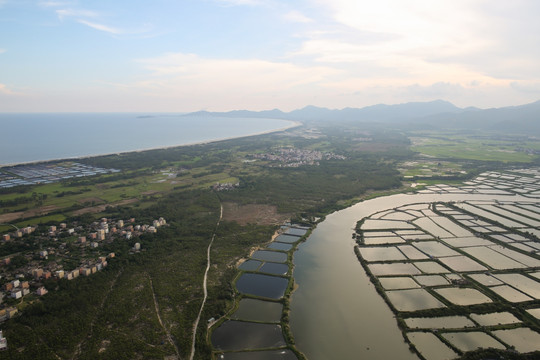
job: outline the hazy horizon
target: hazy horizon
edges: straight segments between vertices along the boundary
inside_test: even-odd
[[[337,108],[326,107],[315,104],[308,104],[298,108],[293,108],[288,110],[284,110],[276,107],[271,108],[251,110],[239,108],[221,111],[217,111],[201,109],[190,111],[113,111],[27,111],[0,111],[0,114],[10,115],[11,114],[82,114],[136,114],[140,116],[160,117],[161,116],[175,116],[190,115],[194,113],[205,112],[218,114],[239,111],[261,112],[274,111],[280,111],[285,114],[296,111],[306,109],[312,107],[336,111],[340,111],[348,109],[360,109],[381,106],[395,106],[411,104],[426,104],[436,102],[447,102],[463,110],[470,108],[481,110],[497,109],[529,105],[540,101],[540,99],[521,104],[509,105],[502,104],[492,107],[480,107],[473,105],[466,107],[460,107],[449,101],[442,99],[434,99],[434,100],[391,103],[376,103],[358,107],[352,106],[348,106]]]
[[[277,108],[285,112],[311,105],[333,109],[356,108],[379,104],[396,104],[444,99],[459,107],[493,108],[526,104],[540,99],[540,37],[540,24],[535,20],[540,11],[540,3],[533,0],[505,1],[462,0],[435,4],[426,0],[409,1],[383,0],[376,3],[345,0],[280,1],[276,0],[215,0],[174,2],[163,0],[153,2],[68,0],[62,1],[35,0],[31,1],[0,0],[0,112],[171,112],[250,110],[257,111]]]

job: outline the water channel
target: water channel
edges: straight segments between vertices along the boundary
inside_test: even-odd
[[[443,201],[494,200],[531,201],[532,199],[520,196],[504,195],[458,194],[400,194],[368,200],[329,215],[316,228],[306,242],[301,245],[294,255],[294,281],[300,287],[292,294],[291,303],[290,324],[297,346],[310,360],[343,359],[404,359],[418,359],[405,342],[390,309],[376,291],[363,269],[354,252],[355,243],[352,236],[357,221],[376,212],[409,204]]]

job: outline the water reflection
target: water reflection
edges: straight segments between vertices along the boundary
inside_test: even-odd
[[[245,298],[240,300],[238,309],[236,311],[231,317],[232,319],[250,321],[258,322],[279,323],[282,314],[283,306],[281,303],[276,302],[264,301],[255,299]]]
[[[276,324],[266,324],[229,320],[224,323],[212,333],[211,339],[212,343],[216,349],[226,351],[253,349],[260,349],[280,347],[286,345],[280,326]]]
[[[240,293],[267,298],[276,299],[283,297],[285,291],[289,281],[289,279],[281,277],[260,274],[244,273],[239,278],[236,283],[237,288]]]
[[[220,355],[217,359],[224,360],[296,360],[297,358],[295,354],[291,350],[287,349],[279,349],[281,350],[258,351],[245,352],[227,353]]]

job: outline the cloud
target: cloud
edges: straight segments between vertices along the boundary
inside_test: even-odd
[[[0,48],[0,54],[4,53],[7,51],[4,49]]]
[[[310,39],[302,51],[310,50],[315,57],[314,49],[321,49],[320,61],[347,59],[354,61],[363,54],[371,54],[372,59],[404,59],[412,63],[437,63],[442,65],[459,66],[464,70],[490,77],[502,79],[540,77],[540,69],[537,65],[540,61],[540,39],[536,34],[540,33],[540,23],[535,19],[540,9],[540,2],[532,0],[518,0],[511,2],[504,0],[458,0],[435,3],[429,0],[380,0],[376,2],[362,2],[355,0],[317,0],[318,4],[327,11],[335,23],[349,28],[348,33],[361,32],[366,35],[373,34],[373,42],[364,44],[342,40],[339,47],[334,45],[333,52],[325,50],[325,44],[316,44],[317,39]],[[376,38],[376,34],[385,34],[388,36]]]
[[[90,10],[78,9],[59,9],[55,11],[59,19],[62,20],[67,17],[88,18],[88,17],[93,18],[98,16],[99,15],[95,12]]]
[[[0,94],[7,95],[22,95],[22,94],[11,90],[4,84],[0,83]]]
[[[55,12],[59,20],[62,21],[67,19],[71,19],[78,23],[89,27],[93,29],[116,35],[140,35],[144,34],[149,37],[148,32],[152,30],[152,25],[146,24],[129,30],[104,24],[102,14],[96,11],[86,9],[74,8],[63,8],[59,9],[56,9]],[[50,3],[50,6],[55,6],[62,3]]]
[[[40,1],[39,4],[40,6],[45,7],[56,7],[68,5],[70,4],[68,2],[50,1]]]
[[[540,94],[540,81],[514,81],[510,83],[510,86],[517,91],[520,92],[532,94]]]
[[[113,34],[122,34],[123,32],[124,31],[109,26],[81,19],[78,19],[77,22],[90,27],[94,29],[102,31]]]
[[[218,83],[228,83],[232,86],[240,86],[251,85],[264,89],[269,85],[276,89],[321,81],[329,75],[335,74],[336,70],[327,67],[319,66],[304,67],[284,62],[277,62],[255,59],[218,59],[204,58],[194,54],[174,53],[155,58],[139,60],[154,76],[161,77],[175,76],[179,79],[194,81],[192,80],[214,81]]]
[[[270,107],[274,104],[281,104],[293,107],[292,103],[303,97],[324,82],[340,72],[329,67],[319,66],[301,66],[288,63],[254,59],[218,59],[206,58],[193,54],[173,53],[159,57],[139,60],[139,63],[150,73],[146,78],[128,86],[119,86],[126,91],[141,91],[150,96],[165,98],[176,98],[180,102],[185,102],[185,106],[200,108],[228,109],[235,108],[259,108]]]
[[[252,6],[257,5],[263,5],[265,2],[262,0],[216,0],[217,3],[226,6],[243,6],[248,5]]]
[[[466,89],[464,85],[458,83],[444,82],[437,82],[432,84],[424,85],[415,84],[403,87],[400,90],[406,95],[414,95],[415,97],[430,98],[436,99],[441,98],[447,99],[450,98],[454,98],[458,95],[463,93]]]
[[[310,18],[301,13],[301,12],[292,10],[284,15],[284,19],[291,22],[302,23],[310,23],[314,20]]]

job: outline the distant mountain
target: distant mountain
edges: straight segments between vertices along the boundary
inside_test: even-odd
[[[394,105],[386,105],[382,104],[360,108],[345,108],[340,110],[323,108],[314,106],[307,106],[303,108],[289,112],[283,112],[277,109],[255,112],[256,111],[237,110],[226,112],[212,112],[202,111],[186,114],[190,116],[202,115],[207,116],[209,115],[227,117],[252,117],[256,118],[265,117],[271,117],[285,119],[307,121],[321,120],[346,121],[368,121],[378,122],[399,121],[431,115],[443,113],[457,113],[463,110],[446,101],[440,100],[429,102],[416,102]]]
[[[185,114],[182,116],[210,116],[225,117],[248,118],[269,118],[288,119],[287,113],[285,113],[278,109],[271,110],[259,111],[258,112],[246,110],[235,110],[227,112],[215,112],[201,111]]]
[[[534,103],[518,106],[486,109],[484,110],[474,108],[472,109],[465,109],[461,113],[455,114],[435,114],[416,120],[419,122],[435,125],[440,127],[462,129],[481,129],[498,131],[528,133],[533,134],[540,134],[540,100]]]
[[[197,115],[206,116],[268,118],[275,118],[301,121],[306,123],[317,122],[348,122],[381,123],[404,126],[463,129],[480,129],[540,134],[540,101],[525,105],[499,108],[485,109],[470,107],[464,109],[457,107],[448,101],[436,100],[429,102],[414,102],[392,105],[379,104],[362,108],[329,109],[313,106],[309,106],[289,112],[284,112],[277,109],[256,112],[245,110],[238,110],[227,112],[209,112],[203,111],[187,114],[191,116]]]

